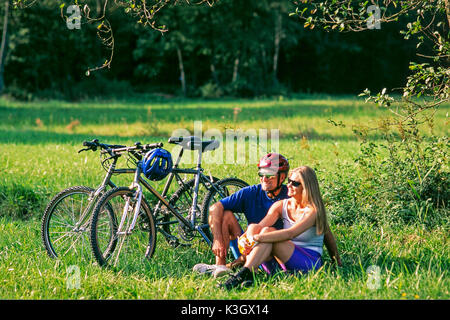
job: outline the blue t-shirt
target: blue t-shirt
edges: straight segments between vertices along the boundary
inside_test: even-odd
[[[246,187],[241,189],[235,193],[221,200],[220,200],[225,210],[231,210],[229,211],[244,213],[247,219],[248,223],[259,223],[266,215],[273,204],[277,201],[289,198],[288,197],[288,192],[287,187],[283,184],[280,192],[277,197],[273,198],[274,199],[269,198],[266,191],[262,190],[261,184]],[[278,229],[283,229],[283,224],[281,219],[276,222],[277,223],[273,226]]]

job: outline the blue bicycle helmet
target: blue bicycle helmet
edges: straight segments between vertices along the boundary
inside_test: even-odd
[[[161,148],[157,148],[148,152],[144,157],[141,163],[141,167],[144,174],[148,179],[154,181],[158,181],[163,179],[171,172],[173,164],[171,154],[166,150]]]

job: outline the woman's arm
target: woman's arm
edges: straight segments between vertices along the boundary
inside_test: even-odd
[[[335,239],[328,225],[327,224],[326,229],[326,230],[324,234],[324,243],[332,260],[333,263],[337,263],[338,266],[342,266],[342,264],[338,251]]]
[[[297,222],[291,227],[287,229],[273,231],[262,234],[255,235],[254,239],[259,242],[279,242],[293,239],[311,227],[315,225],[316,215],[315,209],[310,211],[306,212],[304,218]]]
[[[248,228],[246,232],[248,236],[252,237],[256,234],[257,234],[265,227],[269,227],[276,223],[276,222],[281,216],[283,204],[283,200],[282,200],[275,202],[270,208],[268,212],[264,218],[257,224],[251,224]]]

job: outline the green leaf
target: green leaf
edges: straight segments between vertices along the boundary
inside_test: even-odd
[[[414,194],[420,202],[420,197],[418,193],[414,187],[413,185],[413,181],[408,179],[408,181],[407,179],[408,183],[410,186]]]

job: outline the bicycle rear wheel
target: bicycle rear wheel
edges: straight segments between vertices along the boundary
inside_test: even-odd
[[[160,227],[162,228],[162,232],[169,244],[176,246],[180,244],[180,242],[191,242],[196,234],[188,230],[181,225],[173,214],[167,209],[167,208],[166,207],[160,220]],[[170,205],[174,207],[179,213],[181,213],[186,220],[191,221],[192,206],[194,193],[195,179],[191,179],[179,187],[172,195],[169,200]],[[201,181],[199,186],[196,212],[197,210],[197,216],[195,220],[200,221],[201,215],[201,206],[205,198],[205,197],[211,186],[209,181]],[[219,181],[217,177],[212,177],[212,182],[215,183]]]
[[[218,181],[215,185],[216,188],[211,188],[207,194],[204,200],[202,205],[201,216],[201,221],[203,225],[208,225],[209,214],[209,210],[212,205],[217,202],[224,198],[229,196],[243,188],[250,185],[246,182],[237,178],[226,178]],[[242,229],[246,231],[247,225],[247,221],[243,213],[234,213]],[[213,239],[210,228],[206,228],[202,231],[204,231],[206,236],[212,241]]]
[[[89,245],[89,225],[90,215],[93,205],[91,197],[95,190],[91,188],[83,186],[75,186],[63,190],[53,197],[45,209],[41,224],[41,235],[43,243],[48,255],[52,258],[65,257],[73,256],[77,259],[88,258],[90,254]]]
[[[125,187],[119,187],[109,191],[97,202],[92,215],[90,240],[93,254],[100,266],[112,266],[119,269],[136,268],[141,268],[152,256],[154,252],[156,244],[156,229],[151,209],[143,197],[142,199],[139,213],[134,230],[129,230],[133,218],[135,205],[135,191]],[[118,230],[124,211],[126,211],[125,221],[122,230]],[[108,206],[113,214],[113,219],[108,218]]]

